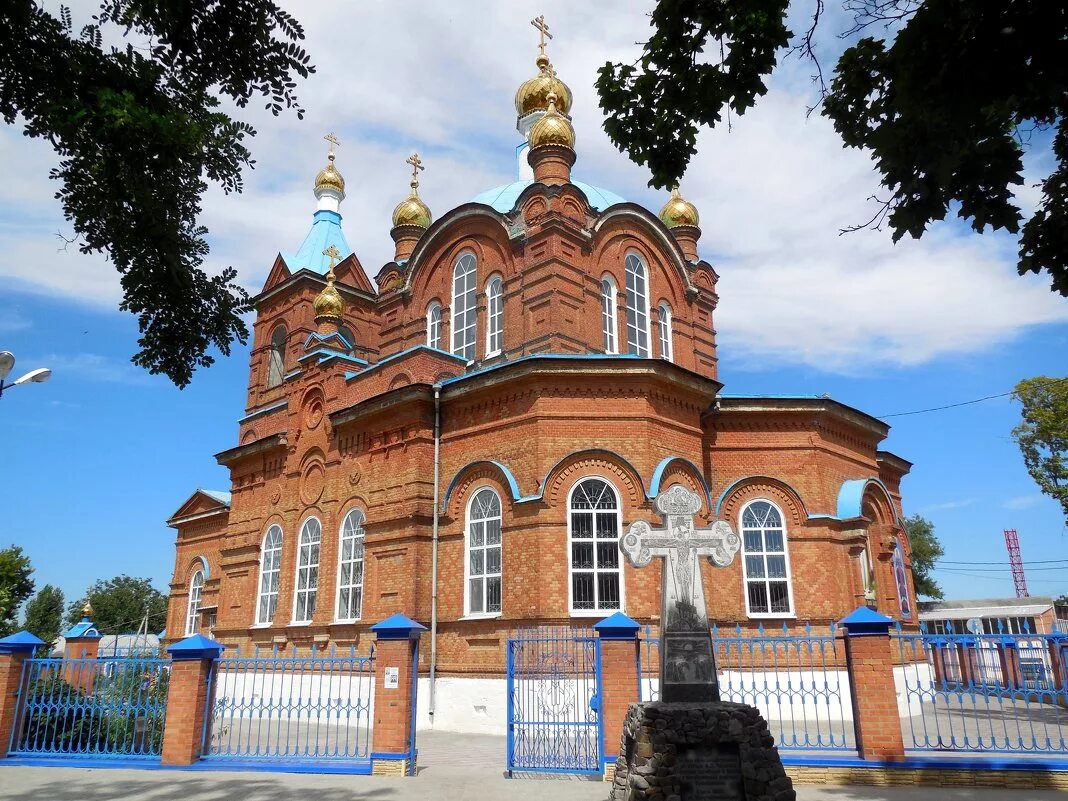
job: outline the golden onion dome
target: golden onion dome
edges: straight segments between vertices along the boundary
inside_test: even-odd
[[[548,109],[548,95],[554,92],[557,96],[557,109],[561,114],[568,115],[572,105],[572,93],[568,86],[558,78],[551,66],[548,56],[543,53],[536,60],[539,70],[538,74],[522,83],[515,95],[515,105],[518,116],[522,117],[534,111]]]
[[[684,199],[680,194],[678,186],[674,186],[671,197],[659,212],[659,217],[668,228],[683,226],[699,227],[699,214],[694,204]]]
[[[328,156],[329,161],[327,166],[319,172],[316,177],[314,186],[316,193],[323,189],[332,189],[344,195],[345,187],[344,179],[334,165],[334,154],[330,153]]]
[[[414,225],[425,229],[429,227],[432,221],[432,214],[428,207],[419,197],[415,186],[413,186],[410,195],[396,206],[393,212],[392,221],[394,227],[405,225]]]
[[[313,305],[316,321],[321,318],[341,320],[344,308],[344,301],[334,285],[335,277],[332,267],[327,274],[327,284],[315,299]]]
[[[553,145],[574,149],[575,143],[575,132],[569,120],[559,112],[556,105],[557,97],[553,91],[548,94],[548,105],[547,112],[532,127],[529,134],[529,142],[531,149],[542,146]]]

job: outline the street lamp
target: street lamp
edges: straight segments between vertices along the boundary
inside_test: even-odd
[[[15,358],[12,353],[5,351],[0,351],[0,397],[5,389],[28,383],[41,383],[47,381],[51,376],[51,370],[47,368],[38,368],[30,371],[12,382],[6,383],[4,379],[8,376],[15,363]]]

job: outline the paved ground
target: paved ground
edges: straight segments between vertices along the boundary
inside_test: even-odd
[[[401,779],[361,776],[239,772],[55,768],[0,765],[0,799],[7,801],[456,801],[543,801],[605,801],[608,786],[600,782],[575,779],[504,778],[504,738],[424,732],[420,734],[420,772],[416,778]],[[1063,801],[1066,795],[1054,792],[917,788],[829,788],[799,787],[799,801],[966,801]]]

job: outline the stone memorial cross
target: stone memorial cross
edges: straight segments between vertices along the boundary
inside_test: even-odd
[[[634,567],[639,568],[649,565],[653,557],[663,557],[660,657],[660,700],[666,702],[710,702],[719,700],[717,676],[698,557],[708,557],[716,567],[729,567],[740,547],[740,538],[725,520],[716,521],[709,530],[694,528],[694,516],[702,507],[701,496],[677,484],[656,497],[655,506],[665,520],[666,529],[653,529],[646,521],[636,521],[620,539],[620,548]]]

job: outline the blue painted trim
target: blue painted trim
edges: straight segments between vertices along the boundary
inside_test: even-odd
[[[596,643],[595,658],[595,671],[598,724],[596,733],[598,756],[598,765],[603,766],[605,760],[604,737],[604,709],[603,698],[604,694],[603,677],[602,642],[599,638]]]
[[[9,757],[0,760],[0,767],[38,767],[98,768],[176,771],[232,771],[328,774],[370,775],[373,769],[369,760],[300,761],[291,762],[271,760],[238,760],[227,758],[212,758],[202,757],[200,761],[188,766],[162,765],[158,756],[147,759],[128,758],[114,759],[103,759],[95,757],[81,758]]]
[[[417,713],[418,668],[419,660],[419,640],[415,639],[415,646],[412,650],[412,659],[409,668],[411,672],[410,719],[410,728],[408,748],[408,754],[409,762],[407,775],[412,776],[416,775],[416,760],[417,756],[416,739]]]
[[[864,493],[869,484],[874,483],[884,491],[888,502],[893,509],[893,501],[889,491],[880,479],[873,477],[859,479],[847,480],[842,483],[837,498],[837,517],[841,520],[847,520],[862,517],[862,510],[861,506]]]
[[[840,621],[840,625],[844,627],[850,637],[879,635],[886,636],[894,623],[893,619],[865,606],[858,608]]]
[[[470,468],[479,465],[492,465],[501,471],[505,478],[510,490],[512,501],[518,501],[521,497],[517,481],[509,468],[501,462],[494,460],[475,460],[464,465],[454,476],[444,494],[441,509],[443,513],[447,510],[451,496],[463,473]]]
[[[332,349],[324,345],[317,347],[298,358],[298,362],[304,363],[318,357],[322,357],[321,361],[325,363],[329,361],[343,361],[360,366],[364,366],[369,364],[368,362],[343,352]]]
[[[421,351],[426,351],[429,353],[446,357],[466,365],[467,360],[446,351],[430,347],[424,344],[420,344],[384,358],[379,361],[372,364],[364,370],[359,372],[350,372],[345,374],[346,382],[360,376],[365,376],[382,367],[394,361],[414,353]]]
[[[214,660],[219,658],[225,649],[223,645],[200,634],[195,634],[168,647],[167,651],[173,661],[184,661],[208,659]]]
[[[739,486],[746,482],[756,479],[763,479],[777,483],[782,485],[789,489],[800,501],[803,507],[800,511],[804,513],[804,500],[801,494],[789,483],[781,479],[766,475],[750,475],[737,479],[722,491],[717,500],[715,506],[715,516],[720,518],[723,504],[728,496]],[[813,519],[814,515],[808,515],[809,519]]]
[[[659,462],[652,475],[646,497],[651,500],[659,494],[661,481],[668,466],[674,462],[678,461],[689,466],[700,479],[705,495],[708,510],[711,512],[712,508],[711,491],[702,471],[691,460],[678,456],[668,456]]]
[[[316,331],[312,331],[307,337],[304,344],[305,349],[314,340],[324,344],[335,338],[340,340],[347,350],[351,349],[355,343],[350,341],[338,331],[332,332],[325,335],[320,334]]]
[[[370,759],[375,760],[398,761],[410,758],[410,754],[407,750],[403,752],[371,752]]]
[[[634,354],[570,354],[539,353],[526,355],[519,358],[482,367],[441,382],[443,387],[497,370],[528,361],[541,360],[586,360],[590,361],[607,360],[643,360],[653,362],[663,362],[663,360],[641,357]]]
[[[548,470],[540,484],[541,489],[536,494],[520,498],[515,502],[520,503],[542,500],[549,478],[562,464],[576,456],[583,454],[601,454],[610,456],[620,461],[636,476],[640,492],[647,497],[649,497],[644,487],[641,475],[625,457],[613,451],[601,448],[590,448],[570,453],[559,460]]]
[[[46,645],[45,642],[28,631],[22,630],[6,637],[0,639],[0,654],[11,654],[20,653],[29,654],[33,652],[38,648]]]
[[[208,563],[207,558],[203,555],[199,555],[194,558],[201,563],[201,569],[204,575],[204,581],[208,580],[210,577],[210,567]]]
[[[598,635],[601,640],[627,640],[636,641],[640,625],[622,612],[616,612],[594,624],[592,628]]]
[[[1053,772],[1068,772],[1068,760],[1035,758],[1015,759],[1001,759],[977,758],[970,756],[952,757],[925,757],[908,754],[903,761],[864,760],[853,756],[831,757],[809,756],[796,756],[780,751],[783,764],[793,766],[910,769],[924,769],[1016,771]]]
[[[63,635],[65,640],[78,639],[98,639],[102,636],[99,631],[86,615],[84,616],[79,623],[76,624]]]
[[[288,400],[283,400],[270,406],[255,410],[246,415],[238,420],[239,423],[243,423],[288,407]]]
[[[514,737],[515,733],[514,720],[515,715],[514,704],[514,649],[516,645],[514,641],[508,639],[506,646],[506,721],[507,728],[506,737],[506,767],[508,775],[512,774],[514,759]]]
[[[426,627],[400,613],[397,613],[374,625],[370,629],[379,640],[404,640],[418,638],[422,632],[426,631]]]

